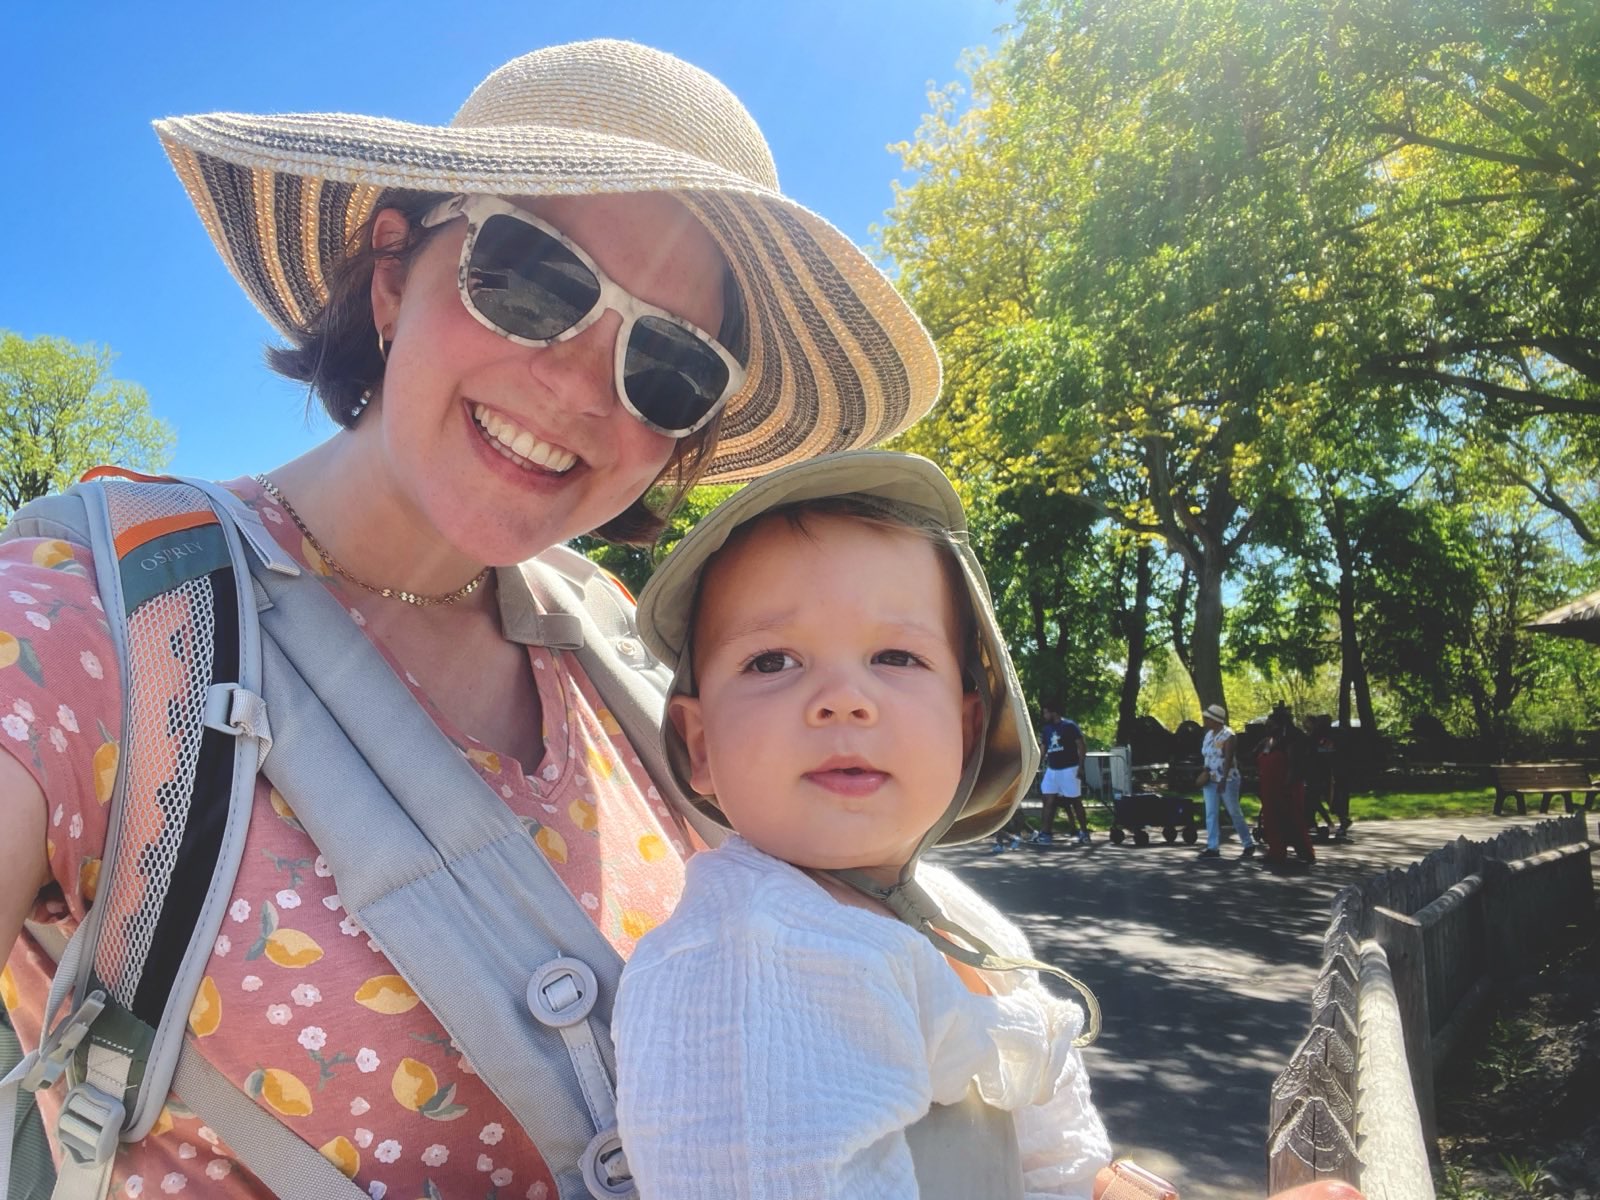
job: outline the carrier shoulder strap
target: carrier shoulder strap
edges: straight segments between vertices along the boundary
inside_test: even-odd
[[[327,592],[302,580],[277,580],[257,569],[266,689],[273,705],[277,738],[263,768],[330,863],[346,911],[363,927],[454,1038],[482,1078],[528,1132],[553,1171],[561,1197],[633,1195],[614,1127],[614,1054],[606,1032],[622,960],[536,848],[527,825],[483,782]],[[446,969],[441,969],[440,945],[455,947]],[[451,1103],[447,1089],[432,1104]]]
[[[47,1002],[41,1044],[0,1082],[0,1117],[8,1118],[20,1095],[66,1080],[57,1134],[60,1151],[55,1197],[103,1197],[118,1140],[142,1138],[159,1115],[181,1049],[190,1008],[236,872],[258,765],[270,738],[261,701],[253,597],[238,588],[245,551],[235,522],[218,517],[214,487],[101,472],[98,479],[23,507],[4,537],[57,537],[90,548],[100,597],[121,668],[125,703],[104,860],[108,866],[94,906],[62,954]],[[0,1196],[16,1186],[8,1146],[0,1145]]]

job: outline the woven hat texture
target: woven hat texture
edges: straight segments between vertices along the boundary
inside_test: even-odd
[[[350,114],[249,115],[222,113],[157,120],[156,130],[217,249],[254,302],[281,332],[299,328],[327,302],[327,279],[387,189],[510,196],[672,191],[708,229],[734,273],[748,314],[748,379],[730,402],[705,482],[750,480],[779,465],[875,443],[902,430],[932,407],[940,387],[939,359],[925,330],[882,273],[830,223],[781,194],[773,160],[755,121],[725,85],[673,55],[625,41],[597,40],[539,49],[499,67],[476,88],[448,126],[431,126]]]

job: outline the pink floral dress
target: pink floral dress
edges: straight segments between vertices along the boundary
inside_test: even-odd
[[[340,905],[337,880],[283,798],[261,776],[238,880],[190,1019],[190,1038],[206,1059],[375,1197],[554,1198],[557,1190],[542,1157],[424,1005]],[[31,917],[71,933],[93,900],[99,877],[121,726],[121,686],[87,551],[57,540],[24,539],[0,545],[0,744],[30,771],[46,797],[51,885],[39,896]],[[384,655],[435,721],[513,811],[536,827],[535,842],[598,928],[623,956],[673,908],[682,886],[686,839],[593,686],[569,654],[532,647],[528,653],[545,715],[544,758],[528,766],[484,748],[445,722],[401,665]],[[207,1127],[172,1096],[150,1136],[119,1153],[112,1195],[256,1197],[268,1194]],[[0,994],[26,1047],[36,1044],[52,965],[26,934],[0,971]],[[323,580],[362,626],[364,594],[346,592],[257,483],[243,479],[227,486],[260,512],[285,548]],[[57,1096],[40,1097],[51,1124]]]

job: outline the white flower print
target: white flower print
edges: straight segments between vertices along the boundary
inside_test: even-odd
[[[64,753],[67,747],[67,737],[58,727],[51,726],[48,733],[48,739],[55,750],[59,753]]]
[[[196,1147],[192,1143],[185,1142],[180,1144],[178,1152],[179,1158],[185,1160],[194,1158],[198,1154]]]
[[[359,936],[362,932],[361,927],[353,915],[347,915],[339,924],[340,931],[347,936]]]
[[[373,1200],[383,1200],[387,1192],[387,1186],[383,1181],[373,1180],[368,1184],[368,1192]]]
[[[333,873],[324,855],[318,854],[313,862],[313,870],[315,875],[320,878],[327,878],[331,877]]]
[[[36,627],[42,630],[49,630],[51,627],[51,622],[49,618],[42,613],[34,610],[30,610],[25,613],[25,618]]]
[[[29,727],[27,722],[15,714],[8,714],[0,719],[0,727],[14,740],[21,742],[27,741],[29,737]]]
[[[251,907],[247,900],[240,898],[234,901],[229,910],[230,918],[237,923],[242,923],[248,920],[251,914]]]
[[[476,1164],[477,1170],[482,1173],[486,1173],[491,1172],[494,1168],[494,1164],[492,1158],[486,1154],[479,1154]]]
[[[317,1026],[306,1026],[300,1032],[297,1039],[300,1045],[309,1051],[316,1052],[322,1050],[326,1043],[326,1035],[325,1030]]]
[[[373,940],[368,939],[367,947],[372,953],[377,954],[382,952],[378,944]]]
[[[72,839],[77,839],[81,837],[84,829],[84,823],[81,814],[74,813],[70,820],[68,825],[69,835]]]
[[[283,516],[275,506],[266,506],[259,509],[260,514],[263,518],[276,524],[282,524],[283,520]]]
[[[142,1195],[143,1189],[143,1181],[141,1176],[133,1175],[127,1178],[124,1187],[125,1193],[130,1197],[138,1197]]]
[[[368,1148],[372,1143],[374,1139],[374,1133],[369,1129],[358,1127],[353,1131],[353,1140],[357,1146],[363,1149]]]
[[[80,730],[74,711],[65,704],[60,704],[56,716],[57,721],[66,731],[77,734]]]
[[[443,1166],[448,1160],[449,1154],[448,1148],[441,1144],[432,1144],[422,1154],[421,1159],[424,1164],[431,1167]]]
[[[265,1014],[270,1024],[281,1026],[286,1025],[291,1018],[291,1010],[287,1004],[275,1004],[268,1007]]]
[[[545,1182],[541,1180],[531,1185],[525,1195],[525,1200],[548,1200],[548,1188]]]
[[[543,778],[547,781],[554,781],[560,776],[560,769],[557,765],[552,763],[545,766],[540,773]]]
[[[232,1165],[231,1160],[220,1158],[212,1159],[207,1165],[205,1172],[208,1178],[214,1181],[219,1181],[225,1178],[231,1173]]]
[[[226,956],[231,950],[231,940],[227,934],[219,934],[214,943],[214,953],[218,956]]]
[[[103,668],[97,656],[89,650],[83,650],[79,655],[81,667],[89,677],[96,680],[103,679],[104,675]]]
[[[163,1177],[160,1186],[163,1192],[169,1194],[175,1194],[182,1191],[186,1187],[187,1181],[185,1176],[177,1172],[172,1172]]]
[[[201,1125],[197,1131],[197,1136],[210,1145],[214,1147],[218,1145],[219,1139],[215,1132],[209,1126]]]
[[[263,985],[263,981],[259,976],[253,975],[247,975],[241,981],[241,988],[248,992],[254,992],[259,990]]]
[[[64,805],[58,805],[52,815],[52,826],[59,827],[65,815]]]
[[[356,1057],[356,1064],[359,1070],[364,1073],[371,1073],[377,1070],[381,1062],[376,1052],[370,1048],[362,1047]]]
[[[387,1164],[395,1162],[400,1156],[402,1148],[400,1143],[393,1139],[388,1139],[378,1145],[374,1151],[374,1157]]]
[[[301,903],[301,898],[295,889],[289,888],[278,891],[275,899],[279,908],[287,910],[299,907]]]
[[[406,681],[414,687],[420,687],[420,683],[411,672],[407,671],[405,674]]]
[[[349,1108],[351,1115],[356,1116],[361,1116],[370,1110],[370,1103],[363,1097],[358,1096],[351,1100]]]
[[[90,601],[94,608],[103,612],[104,611],[103,606],[98,596],[91,596]]]
[[[19,590],[11,590],[8,595],[12,601],[20,605],[32,605],[37,603],[36,598],[30,594]]]
[[[505,1168],[501,1168],[494,1171],[490,1177],[491,1183],[497,1187],[504,1187],[511,1184],[513,1177],[513,1172],[509,1169]]]
[[[583,907],[588,910],[593,911],[597,910],[599,906],[598,898],[592,893],[585,891],[579,899]]]
[[[27,722],[31,722],[35,720],[36,715],[34,710],[31,705],[27,700],[19,698],[15,702],[13,706],[13,711]]]
[[[647,790],[647,798],[652,801],[657,801],[661,799],[661,795],[655,786],[650,786]]]
[[[312,1007],[323,999],[319,989],[314,985],[309,983],[301,983],[294,988],[291,994],[292,998],[297,1005],[304,1007]]]
[[[513,790],[509,784],[505,784],[501,786],[500,791],[503,798],[508,800],[513,797]]]
[[[342,902],[337,892],[323,898],[322,901],[323,906],[330,911],[338,911],[342,906]]]
[[[353,621],[360,627],[365,627],[366,623],[364,616],[358,609],[351,607],[349,613]]]

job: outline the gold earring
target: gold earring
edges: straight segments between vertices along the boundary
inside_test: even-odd
[[[380,357],[386,364],[387,360],[387,346],[384,334],[382,330],[377,330],[377,341]]]

